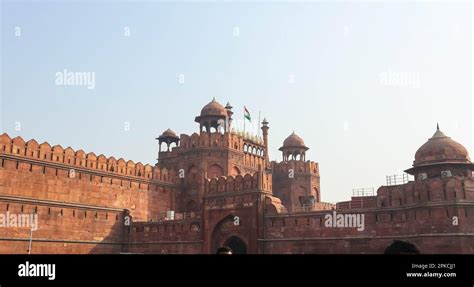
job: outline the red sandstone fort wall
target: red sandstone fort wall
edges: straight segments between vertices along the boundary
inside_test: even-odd
[[[32,234],[31,254],[54,254],[61,253],[66,254],[71,253],[75,254],[86,253],[120,253],[122,246],[123,211],[90,206],[68,205],[57,202],[49,201],[34,202],[22,199],[9,198],[7,202],[4,197],[0,201],[0,213],[9,215],[13,214],[36,215],[38,219],[38,229],[30,233],[29,226],[17,227],[0,227],[0,253],[28,254],[30,237]]]
[[[339,237],[317,238],[295,239],[264,240],[263,249],[262,253],[269,254],[383,254],[385,249],[393,242],[394,238],[409,241],[417,246],[421,253],[450,254],[460,254],[473,253],[472,247],[474,243],[473,237],[463,237],[451,235],[447,236],[429,237],[431,238],[412,236],[414,237],[393,237],[349,238]]]
[[[51,147],[46,143],[39,145],[32,139],[26,143],[19,137],[11,139],[4,133],[0,138],[0,204],[0,212],[23,210],[30,213],[35,209],[39,217],[39,230],[34,232],[33,243],[35,253],[115,253],[121,250],[121,222],[124,210],[129,210],[131,216],[136,220],[148,221],[173,208],[176,189],[176,176],[174,171],[119,159],[117,162],[113,157],[106,158],[101,154],[98,158],[92,153],[86,154],[82,151],[74,151],[70,148],[64,149],[59,146]],[[24,253],[25,238],[29,238],[29,230],[22,230],[14,228],[0,228],[0,240],[7,242],[0,250],[5,253]]]
[[[434,179],[421,182],[411,182],[404,185],[381,187],[376,198],[377,207],[369,206],[362,208],[356,204],[341,206],[335,211],[340,214],[364,214],[364,231],[358,231],[354,228],[325,227],[325,214],[332,214],[332,211],[314,212],[272,215],[266,217],[264,252],[283,253],[382,253],[394,238],[412,241],[424,253],[474,253],[474,207],[471,202],[474,197],[474,179],[453,177],[442,179]]]
[[[181,134],[179,146],[171,148],[172,151],[160,152],[160,162],[163,162],[165,166],[177,168],[185,168],[190,165],[183,163],[192,161],[197,158],[205,158],[210,163],[214,161],[219,163],[224,169],[224,174],[231,174],[232,167],[236,165],[242,174],[249,172],[252,173],[256,171],[259,165],[266,166],[265,155],[265,148],[262,144],[245,138],[239,135],[232,133],[227,133],[223,134],[202,132],[201,134],[194,133],[190,136],[185,134]]]
[[[250,174],[231,176],[223,176],[219,178],[206,179],[204,183],[205,183],[205,194],[222,193],[234,192],[249,191],[254,191],[260,188],[260,190],[270,192],[272,187],[271,184],[271,175],[262,172],[260,176],[258,172],[252,175]],[[261,185],[259,188],[259,181],[261,181]]]
[[[34,141],[30,141],[26,144],[19,136],[9,142],[8,137],[5,133],[0,139],[0,194],[7,195],[74,203],[129,209],[132,216],[138,220],[150,220],[154,215],[170,209],[172,201],[176,178],[174,171],[135,164],[131,161],[126,162],[122,159],[116,162],[112,157],[102,162],[90,153],[85,158],[83,151],[69,153],[58,146],[48,150],[49,144],[36,145]]]
[[[145,222],[135,223],[126,237],[129,236],[124,246],[126,251],[132,253],[170,254],[197,254],[202,253],[203,246],[200,220],[178,220],[174,221],[152,222]]]
[[[365,230],[359,232],[354,228],[333,228],[325,226],[325,215],[333,211],[322,211],[294,213],[281,213],[280,202],[275,198],[265,204],[266,211],[263,215],[263,204],[257,208],[257,202],[263,202],[257,192],[264,191],[270,198],[272,176],[263,172],[204,180],[205,199],[205,215],[201,219],[158,222],[148,222],[168,209],[174,210],[174,198],[178,188],[175,172],[164,168],[145,166],[121,159],[107,158],[56,146],[51,148],[48,144],[37,145],[34,141],[25,142],[20,138],[11,139],[5,134],[0,137],[0,212],[28,213],[35,212],[39,217],[39,230],[33,233],[33,253],[115,253],[120,252],[145,253],[199,253],[212,251],[213,234],[217,226],[224,226],[222,230],[241,235],[253,252],[268,253],[381,253],[396,238],[414,242],[423,253],[474,253],[474,179],[455,177],[431,179],[394,186],[384,186],[378,189],[377,196],[363,202],[358,197],[337,206],[336,213],[364,214]],[[27,228],[1,228],[0,233],[0,253],[26,253],[30,234]],[[239,231],[231,229],[222,221],[226,216],[237,214],[242,217],[245,228]],[[134,219],[132,229],[123,228],[123,217],[125,209],[129,210]],[[317,165],[311,166],[303,163],[301,172],[318,173]],[[287,175],[288,167],[274,167],[274,176]],[[455,216],[459,224],[452,224]],[[252,235],[245,239],[247,232]]]
[[[377,253],[383,253],[386,247],[395,239],[407,240],[415,244],[422,253],[474,253],[474,208],[472,204],[474,182],[473,178],[452,178],[428,180],[424,182],[411,182],[405,185],[381,187],[376,197],[370,197],[370,204],[358,205],[360,198],[355,197],[351,205],[341,205],[338,209],[312,212],[288,213],[273,210],[270,205],[266,207],[266,214],[264,222],[264,234],[259,240],[259,253]],[[245,202],[254,202],[252,195],[246,193],[256,189],[255,182],[259,177],[247,175],[236,185],[236,178],[217,178],[206,181],[206,233],[212,234],[221,219],[228,215],[239,214],[244,222],[256,217],[258,210],[254,210],[254,214],[247,214],[236,206]],[[175,233],[152,233],[150,229],[143,229],[141,237],[134,237],[137,241],[134,246],[138,252],[198,252],[199,247],[198,238],[182,233],[182,237],[174,238]],[[359,231],[354,227],[329,227],[325,224],[327,214],[333,214],[333,210],[338,214],[357,214],[364,215],[364,230]],[[241,234],[242,238],[250,235],[237,228],[228,234]],[[208,237],[205,245],[212,252],[208,245],[212,243],[213,237]],[[247,200],[239,201],[242,196],[248,196]],[[180,230],[179,227],[169,227],[168,232],[173,228]],[[452,223],[455,216],[458,224]],[[181,228],[187,232],[188,227]],[[189,242],[190,237],[196,240]],[[174,244],[172,238],[179,243]]]
[[[292,161],[280,162],[272,162],[273,184],[273,191],[274,195],[280,198],[287,209],[290,211],[300,208],[301,204],[299,197],[302,196],[314,196],[316,202],[320,202],[320,190],[319,167],[317,163],[309,161],[290,160]],[[290,177],[291,174],[294,177]]]

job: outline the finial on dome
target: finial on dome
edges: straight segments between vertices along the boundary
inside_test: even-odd
[[[437,129],[433,136],[431,137],[434,138],[446,138],[447,136],[441,131],[440,131],[439,127],[439,123],[437,123]]]

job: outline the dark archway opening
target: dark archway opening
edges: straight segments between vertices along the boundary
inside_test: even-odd
[[[232,249],[232,253],[235,254],[246,254],[247,252],[247,248],[244,242],[239,238],[235,236],[233,236],[231,237],[225,241],[224,246],[226,246]]]
[[[196,201],[192,200],[190,201],[186,204],[186,212],[194,212],[198,211],[198,207]]]

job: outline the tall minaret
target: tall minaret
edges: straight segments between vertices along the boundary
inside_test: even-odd
[[[228,101],[225,107],[225,108],[227,111],[226,128],[226,132],[229,132],[230,134],[232,122],[232,116],[233,115],[232,108],[233,108]]]
[[[262,128],[261,126],[262,131],[265,148],[265,160],[267,167],[268,165],[269,159],[268,152],[269,154],[268,143],[268,131],[269,129],[268,122],[265,117],[262,122]]]

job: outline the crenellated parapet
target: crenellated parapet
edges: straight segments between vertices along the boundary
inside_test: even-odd
[[[257,176],[249,174],[245,174],[244,176],[241,175],[224,177],[208,179],[205,180],[205,190],[206,194],[217,193],[237,192],[257,190],[258,180]]]
[[[98,155],[92,152],[87,153],[82,150],[75,151],[70,147],[64,148],[60,145],[56,145],[52,146],[47,142],[39,144],[36,140],[32,139],[26,142],[19,136],[12,139],[5,133],[0,136],[0,154],[14,156],[52,164],[61,164],[69,166],[73,169],[75,167],[120,175],[145,179],[155,179],[172,183],[176,181],[176,172],[159,167],[154,167],[148,164],[136,163],[131,160],[126,161],[123,157],[117,160],[114,156],[107,157],[102,154]]]
[[[265,147],[262,142],[255,139],[247,138],[234,132],[226,133],[219,133],[215,132],[211,133],[207,132],[203,132],[199,134],[194,132],[192,135],[180,134],[180,143],[178,147],[173,148],[171,152],[179,152],[199,148],[228,148],[263,157],[265,153]]]
[[[380,187],[377,191],[377,195],[376,204],[378,208],[387,208],[413,205],[423,203],[433,203],[447,201],[474,201],[474,178],[468,177],[453,176],[449,177],[428,179],[421,181],[412,181],[402,185],[386,186]]]
[[[259,165],[265,167],[267,166],[265,146],[260,141],[231,132],[227,133],[207,132],[202,131],[200,134],[194,133],[191,135],[181,134],[178,146],[172,148],[168,151],[159,151],[159,162],[168,167],[175,167],[181,160],[196,157],[210,157],[219,158],[226,161],[230,155],[234,159],[234,164],[237,164],[241,170],[243,169],[247,172],[257,171]]]
[[[198,148],[208,147],[219,148],[225,148],[229,147],[229,143],[228,139],[226,135],[221,133],[213,133],[203,132],[200,134],[194,133],[191,135],[181,134],[180,139],[180,146],[175,150],[182,151]]]
[[[305,161],[291,160],[289,161],[280,162],[272,161],[271,163],[272,169],[274,176],[283,176],[287,177],[290,170],[294,171],[296,173],[310,173],[319,176],[319,167],[318,163],[311,161]]]
[[[218,178],[205,179],[205,193],[207,194],[228,193],[241,192],[262,190],[267,191],[271,191],[271,175],[261,172],[257,172],[252,175],[248,173],[244,175],[228,176],[227,177],[223,176]]]

